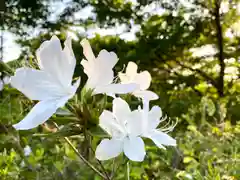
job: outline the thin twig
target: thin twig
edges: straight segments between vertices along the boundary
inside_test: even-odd
[[[113,177],[115,170],[115,166],[116,162],[115,164],[115,158],[113,159],[112,168],[111,177]]]
[[[71,142],[67,137],[64,137],[65,140],[70,146],[73,150],[84,163],[88,166],[95,172],[104,179],[107,179],[104,174],[103,174],[97,169],[88,161],[83,157]],[[59,127],[58,126],[55,122],[53,123],[58,130],[59,130]]]
[[[102,169],[107,179],[107,180],[111,180],[111,179],[108,174],[105,168],[101,162],[102,161],[100,161],[97,159],[96,159],[98,163]],[[95,153],[95,152],[92,147],[88,144],[90,149],[91,150],[94,155]]]
[[[124,167],[128,162],[130,160],[127,159],[123,162],[125,163],[119,164],[118,163],[118,167],[117,165],[114,172],[112,172],[112,174],[111,179],[112,177],[112,180],[120,166]]]
[[[130,173],[129,160],[127,163],[127,180],[130,180]]]

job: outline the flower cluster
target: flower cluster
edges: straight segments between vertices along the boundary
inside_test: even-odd
[[[147,71],[137,73],[137,65],[133,62],[129,62],[124,73],[118,73],[120,82],[115,81],[113,69],[118,61],[117,55],[113,52],[109,52],[105,50],[101,50],[97,56],[95,56],[88,41],[84,38],[81,42],[83,49],[83,53],[85,57],[81,62],[85,73],[88,77],[85,88],[92,91],[92,95],[103,94],[113,97],[112,107],[112,111],[104,110],[99,118],[99,126],[108,133],[112,137],[109,139],[103,139],[97,147],[96,152],[96,158],[100,160],[107,160],[115,157],[123,152],[131,161],[143,161],[146,153],[143,138],[150,138],[160,148],[165,148],[164,145],[176,146],[176,141],[165,133],[171,129],[157,129],[158,125],[163,121],[161,108],[157,106],[153,106],[149,111],[149,101],[158,99],[158,95],[153,92],[148,90],[151,82],[151,74]],[[23,93],[27,97],[32,100],[37,100],[39,101],[32,109],[25,118],[13,126],[16,130],[25,130],[34,128],[48,120],[59,108],[64,106],[75,94],[80,84],[80,78],[72,82],[76,64],[76,60],[71,45],[71,39],[67,38],[64,44],[64,48],[62,48],[60,41],[56,36],[52,36],[51,40],[43,42],[36,53],[39,69],[34,69],[25,67],[17,69],[15,75],[11,77],[10,81],[11,85]],[[119,95],[129,93],[143,101],[143,106],[137,109],[132,111],[126,101],[120,98]]]

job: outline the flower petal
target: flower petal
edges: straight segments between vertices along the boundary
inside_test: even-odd
[[[57,108],[56,101],[45,100],[47,101],[42,101],[38,103],[35,105],[24,119],[18,123],[12,126],[16,129],[19,130],[26,130],[34,128],[48,120],[56,111],[58,107]]]
[[[150,73],[148,71],[144,71],[136,75],[133,82],[135,82],[135,83],[140,85],[140,90],[144,90],[148,89],[151,83],[151,78],[152,80]]]
[[[56,83],[56,82],[52,77],[51,75],[42,71],[29,68],[19,68],[18,70],[17,68],[15,75],[11,77],[10,84],[14,87],[20,91],[31,100],[45,100],[64,95],[65,93],[62,89],[61,85]]]
[[[98,67],[99,68],[94,68],[92,69],[93,73],[89,73],[87,74],[88,76],[88,80],[86,84],[86,87],[92,89],[100,89],[97,87],[103,87],[107,86],[112,83],[114,76],[113,71],[111,69],[109,70],[100,69],[98,65],[97,64],[93,66]]]
[[[98,64],[103,67],[100,68],[102,69],[111,69],[115,66],[119,59],[118,59],[117,55],[113,52],[108,52],[108,51],[104,49],[100,51],[98,56],[96,60],[97,61],[101,62]]]
[[[61,77],[59,73],[62,73],[60,69],[63,68],[61,63],[62,49],[60,41],[57,36],[54,35],[49,41],[44,41],[37,50],[36,53],[37,58],[40,69],[45,71],[51,74],[59,80],[60,80],[60,76]]]
[[[127,84],[111,84],[104,86],[100,86],[96,87],[95,91],[94,89],[94,94],[126,94],[134,91],[138,89],[140,87],[136,84],[134,83],[131,83]]]
[[[137,74],[137,68],[138,68],[136,64],[133,62],[129,62],[126,68],[126,72],[124,73],[120,72],[119,71],[118,76],[120,79],[122,84],[126,84],[134,82],[134,79]]]
[[[82,60],[81,63],[84,68],[84,72],[87,74],[88,78],[88,80],[86,84],[86,87],[90,89],[94,89],[99,86],[101,87],[106,85],[111,84],[114,78],[114,74],[112,69],[118,60],[118,59],[115,53],[111,52],[110,53],[105,50],[102,50],[94,61],[90,61]]]
[[[112,137],[121,138],[125,136],[125,132],[124,128],[118,121],[115,117],[110,111],[104,110],[100,116],[99,119],[100,119],[99,124],[101,128],[105,130],[108,134],[112,136]]]
[[[138,68],[137,64],[131,61],[130,61],[127,66],[126,71],[127,76],[133,77],[137,74],[137,70]]]
[[[83,39],[80,43],[82,45],[83,49],[83,53],[86,59],[90,62],[91,62],[95,61],[95,57],[93,53],[92,49],[88,40],[87,39]]]
[[[62,71],[63,74],[61,75],[65,78],[66,84],[67,85],[71,85],[74,72],[76,64],[76,59],[72,49],[72,41],[70,37],[69,37],[65,40],[64,44],[65,46],[63,50],[64,53],[62,54],[64,55],[63,58],[64,58],[63,62],[64,66],[64,71]]]
[[[131,111],[127,102],[120,98],[115,98],[113,101],[113,113],[117,118],[122,120],[130,115]]]
[[[40,69],[45,71],[52,75],[58,82],[64,86],[70,85],[71,83],[74,70],[76,61],[73,54],[70,43],[72,41],[68,38],[65,43],[65,50],[62,50],[61,44],[60,41],[57,36],[53,36],[50,41],[46,41],[42,43],[40,47],[37,51],[36,53],[40,68]]]
[[[139,137],[126,137],[124,140],[124,153],[130,160],[134,161],[138,161],[140,162],[144,160],[145,154],[146,154],[143,140]]]
[[[160,122],[160,118],[162,117],[162,111],[160,107],[158,106],[153,106],[149,113],[148,114],[148,128],[151,129],[156,129]]]
[[[122,152],[123,147],[123,142],[119,140],[114,139],[108,140],[110,139],[103,139],[97,147],[95,155],[98,160],[107,160],[113,158],[117,156]]]
[[[172,146],[176,146],[176,140],[171,137],[165,133],[160,131],[161,130],[154,130],[150,132],[147,136],[148,138],[152,139],[152,140],[159,148],[163,148],[162,144],[163,145]]]
[[[141,91],[137,91],[133,92],[133,95],[142,99],[149,101],[153,100],[157,100],[159,98],[157,94],[151,91],[145,90]]]
[[[129,117],[128,119],[127,117],[127,127],[128,133],[134,136],[138,136],[142,134],[144,130],[142,121],[143,121],[142,115],[142,111],[137,110],[133,110],[135,111],[132,111]]]

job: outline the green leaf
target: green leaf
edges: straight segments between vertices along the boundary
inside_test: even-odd
[[[110,136],[103,130],[98,126],[96,127],[91,127],[88,131],[88,133],[94,137],[98,137],[105,138]]]

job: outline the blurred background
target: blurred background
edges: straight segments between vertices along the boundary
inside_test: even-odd
[[[77,70],[74,75],[85,77],[80,62],[83,57],[80,42],[82,38],[88,38],[96,55],[102,49],[115,52],[120,60],[115,69],[120,72],[128,61],[133,61],[138,64],[140,70],[148,70],[153,77],[151,89],[161,97],[153,103],[159,105],[168,118],[179,122],[171,136],[177,139],[178,146],[174,148],[169,147],[166,151],[157,148],[149,142],[147,148],[147,157],[143,163],[130,163],[131,179],[166,180],[178,179],[189,180],[236,180],[240,179],[240,36],[240,1],[236,0],[0,0],[0,60],[6,62],[0,66],[1,78],[12,72],[5,66],[16,67],[31,64],[35,58],[35,51],[43,41],[49,39],[54,33],[63,41],[70,35],[73,39],[73,47],[77,61]],[[18,122],[31,108],[32,103],[19,93],[14,92],[6,85],[0,95],[0,179],[8,180],[15,179],[47,179],[101,179],[77,159],[68,145],[53,137],[48,138],[37,136],[39,129],[26,132],[17,132],[11,129],[11,124]],[[118,167],[113,179],[125,179],[125,165],[120,163],[116,159],[116,164],[112,161],[105,162],[104,165],[110,173],[112,166]],[[24,148],[28,144],[31,148],[31,154],[24,153]],[[75,144],[84,152],[83,146],[85,142]],[[28,164],[23,163],[22,159],[27,159]]]

